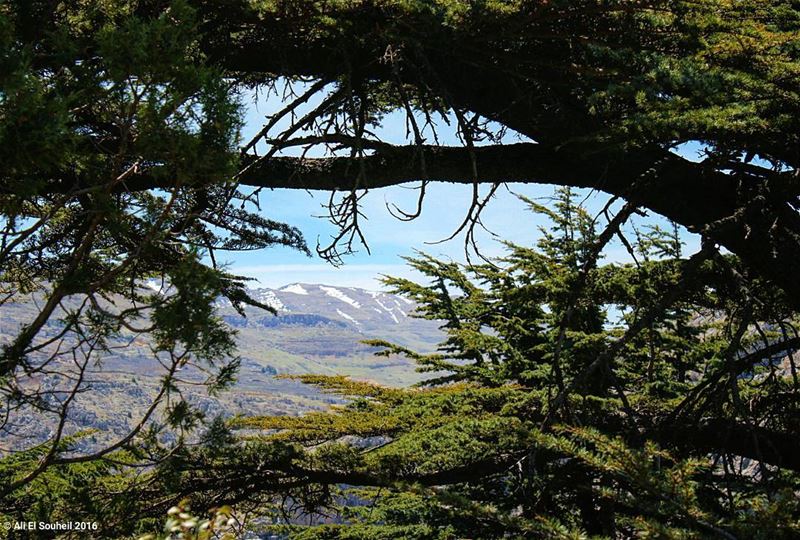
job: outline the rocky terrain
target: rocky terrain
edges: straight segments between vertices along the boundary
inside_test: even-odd
[[[327,407],[337,399],[290,379],[275,376],[307,373],[344,375],[389,385],[410,385],[422,379],[408,360],[400,357],[375,357],[373,348],[359,342],[365,339],[381,338],[423,351],[432,351],[443,336],[436,323],[411,317],[415,305],[406,299],[387,293],[324,285],[294,283],[278,289],[257,289],[250,292],[254,298],[277,309],[277,316],[257,308],[247,308],[244,318],[225,301],[220,301],[219,313],[227,323],[236,329],[241,364],[236,384],[232,389],[215,396],[209,396],[202,387],[191,384],[202,380],[198,373],[181,373],[183,395],[209,417],[220,415],[296,414]],[[120,344],[113,354],[92,364],[87,391],[78,396],[70,407],[70,431],[97,430],[84,442],[87,447],[122,436],[141,417],[155,394],[164,371],[151,354],[147,342],[137,339]],[[31,411],[15,415],[15,425],[2,436],[5,447],[29,446],[31,441],[46,440],[52,432],[54,421],[43,419],[40,412]],[[4,304],[0,310],[0,343],[6,342],[37,312],[31,303]],[[46,389],[64,383],[55,375],[41,375],[27,382]],[[45,335],[56,335],[60,323],[55,319],[43,330]]]

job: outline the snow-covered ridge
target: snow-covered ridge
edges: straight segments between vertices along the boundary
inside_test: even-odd
[[[275,292],[269,289],[259,289],[254,292],[253,298],[258,301],[271,307],[277,311],[289,312],[289,311],[284,304],[278,297]]]
[[[353,323],[357,325],[358,325],[362,324],[354,318],[337,308],[336,311],[338,315]]]
[[[319,289],[326,293],[329,296],[346,303],[356,308],[357,309],[361,309],[361,304],[348,296],[338,289],[331,287],[320,285]]]
[[[372,332],[377,328],[396,327],[400,330],[407,325],[415,325],[419,323],[411,316],[416,304],[412,301],[391,293],[357,288],[295,282],[276,288],[264,288],[252,289],[248,291],[252,298],[275,309],[279,315],[316,315],[345,323],[360,332]],[[216,304],[223,309],[228,309],[231,303],[220,297]],[[264,317],[256,308],[252,308],[252,317]],[[154,290],[157,284],[144,284]]]
[[[279,291],[284,292],[301,295],[309,295],[309,292],[298,283],[285,286],[279,289]]]
[[[377,291],[363,291],[370,295],[374,299],[379,303],[378,298],[382,297],[385,298],[387,297],[393,299],[398,306],[399,306],[398,300],[403,302],[409,305],[413,305],[414,303],[413,301],[401,296],[393,294],[388,294],[383,292]]]

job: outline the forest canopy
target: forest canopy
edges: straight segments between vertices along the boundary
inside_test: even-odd
[[[650,537],[790,538],[798,534],[798,378],[795,360],[800,289],[798,6],[789,0],[378,1],[176,0],[105,1],[5,0],[0,12],[0,306],[27,301],[36,307],[29,320],[15,321],[0,356],[0,519],[95,519],[109,538],[159,531],[171,506],[169,526],[193,535],[201,524],[190,515],[217,509],[208,529],[237,525],[244,516],[279,516],[283,532],[299,538]],[[246,281],[218,264],[220,254],[282,246],[309,253],[302,231],[269,218],[260,204],[270,189],[310,189],[330,191],[327,214],[340,233],[316,253],[338,265],[370,237],[359,206],[367,191],[415,181],[418,208],[392,211],[406,221],[432,210],[425,188],[433,181],[472,185],[459,235],[474,262],[464,267],[425,256],[409,261],[430,283],[388,279],[388,285],[418,303],[420,316],[441,322],[448,336],[434,355],[377,340],[379,354],[405,354],[432,378],[419,389],[392,389],[357,381],[309,375],[302,380],[349,399],[343,408],[294,418],[266,417],[211,421],[182,398],[180,372],[187,366],[203,371],[209,392],[224,391],[235,379],[238,363],[234,331],[216,313],[216,301],[272,309],[247,294]],[[72,401],[90,389],[92,367],[136,338],[145,342],[164,373],[156,397],[125,436],[88,449],[67,425]],[[529,204],[553,223],[535,246],[510,245],[503,260],[483,260],[476,238],[483,210],[500,187],[509,182],[559,185],[554,205]],[[243,97],[257,91],[281,104],[252,139],[242,140]],[[32,414],[55,425],[48,439],[7,451]],[[604,210],[593,216],[576,200],[573,188],[591,188],[612,197]],[[631,238],[626,223],[647,210],[667,217],[675,228],[639,228]],[[388,114],[405,116],[405,143],[383,141],[378,133]],[[612,240],[624,245],[632,264],[603,263],[603,253]],[[702,237],[698,253],[683,253],[680,227]],[[341,522],[302,528],[296,518],[305,511]],[[705,149],[700,160],[689,160],[675,150],[688,142]],[[439,144],[446,132],[461,144]]]

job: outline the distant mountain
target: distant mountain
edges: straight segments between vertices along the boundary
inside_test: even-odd
[[[438,324],[412,317],[415,306],[412,301],[397,295],[349,287],[335,287],[326,285],[294,283],[277,289],[264,288],[252,290],[251,295],[257,300],[277,310],[277,317],[256,308],[247,308],[245,318],[235,312],[226,301],[221,302],[223,317],[229,324],[240,329],[255,330],[276,329],[280,334],[291,333],[292,328],[305,328],[318,338],[323,334],[322,329],[341,329],[346,341],[350,342],[344,351],[349,351],[358,341],[369,338],[384,338],[411,347],[429,350],[439,341],[442,335],[438,328]],[[339,355],[342,351],[339,346],[309,338],[302,350],[307,353],[324,356]],[[292,345],[286,344],[289,349],[295,349]]]
[[[261,288],[250,291],[254,298],[276,309],[277,316],[258,308],[246,307],[244,318],[224,299],[218,303],[219,314],[237,331],[238,352],[242,360],[237,383],[234,388],[217,397],[210,397],[196,387],[188,387],[185,395],[209,416],[243,414],[295,414],[327,407],[338,400],[294,381],[274,377],[283,374],[339,374],[390,385],[409,385],[422,380],[411,362],[401,357],[375,357],[375,349],[359,342],[366,339],[382,338],[421,351],[433,351],[443,335],[437,323],[412,317],[415,303],[395,295],[355,288],[316,284],[295,283],[276,289]],[[126,344],[92,367],[92,390],[79,396],[71,407],[71,431],[96,427],[100,432],[88,446],[122,435],[146,408],[155,392],[164,370],[153,358],[145,341],[138,339]],[[9,341],[19,328],[36,315],[33,303],[4,304],[0,314],[0,343]],[[20,416],[19,432],[24,438],[45,439],[53,426],[32,413]],[[60,325],[56,316],[43,330],[44,335],[56,336]],[[36,384],[55,386],[59,383],[56,376],[37,377]],[[201,376],[196,373],[183,373],[182,378],[197,381]]]
[[[382,330],[391,325],[401,325],[407,328],[414,326],[408,316],[414,309],[414,302],[400,296],[350,287],[336,287],[324,285],[295,283],[276,289],[256,289],[250,292],[255,299],[276,309],[281,317],[285,317],[291,314],[312,314],[348,324],[361,331]]]
[[[403,358],[374,357],[375,349],[360,342],[366,339],[382,338],[421,351],[432,351],[443,336],[437,323],[413,317],[414,303],[398,295],[347,287],[336,287],[318,284],[295,283],[276,289],[261,288],[250,291],[253,298],[276,309],[276,316],[257,308],[247,307],[244,318],[235,311],[227,300],[221,301],[220,312],[227,323],[237,329],[240,353],[244,359],[243,367],[258,365],[278,373],[314,373],[343,374],[393,385],[407,385],[421,380],[411,363]]]

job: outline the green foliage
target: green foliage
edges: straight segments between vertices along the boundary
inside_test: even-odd
[[[225,506],[213,510],[210,518],[200,518],[192,514],[191,509],[182,504],[170,508],[167,512],[168,517],[165,524],[163,534],[148,534],[141,536],[138,540],[171,540],[177,538],[183,540],[233,540],[236,536],[235,531],[237,522],[230,507]]]
[[[52,2],[19,0],[0,2],[0,304],[30,297],[42,307],[0,354],[1,417],[36,412],[59,426],[50,440],[0,460],[2,518],[98,519],[107,537],[157,530],[164,535],[208,536],[220,516],[196,521],[185,508],[226,508],[226,502],[284,523],[272,528],[301,538],[704,537],[788,538],[798,535],[797,419],[796,314],[779,291],[707,242],[700,253],[684,259],[676,230],[638,229],[627,246],[636,264],[599,264],[603,250],[622,225],[611,221],[603,232],[567,189],[559,191],[552,206],[528,203],[551,222],[536,247],[513,246],[498,264],[460,266],[421,255],[409,261],[430,283],[389,278],[386,284],[420,304],[419,316],[441,321],[448,337],[433,355],[377,340],[383,354],[408,355],[432,378],[418,388],[397,390],[337,377],[303,377],[347,402],[308,416],[237,419],[228,426],[213,420],[197,444],[186,444],[205,420],[181,394],[176,374],[187,367],[205,371],[210,391],[225,389],[236,377],[234,334],[215,314],[213,302],[224,296],[236,307],[259,304],[245,293],[245,281],[217,266],[215,253],[282,245],[308,251],[298,230],[257,214],[258,196],[240,189],[241,170],[253,163],[239,155],[240,83],[271,84],[281,77],[321,76],[340,96],[316,120],[359,142],[390,111],[446,115],[469,106],[552,148],[577,148],[574,155],[647,149],[634,167],[647,173],[622,191],[634,201],[638,190],[665,193],[658,156],[679,142],[702,141],[710,147],[703,171],[733,171],[714,194],[732,199],[721,214],[686,220],[728,240],[732,221],[751,239],[751,223],[738,224],[740,205],[759,214],[756,225],[785,232],[795,242],[796,180],[783,171],[798,164],[798,8],[788,0],[428,1],[165,0]],[[153,355],[166,369],[153,409],[118,443],[93,454],[77,451],[74,435],[64,431],[72,400],[87,388],[86,373],[125,339],[152,337]],[[471,143],[500,138],[477,114],[459,121],[459,135]],[[340,523],[300,526],[304,512],[330,512]],[[253,44],[266,62],[229,57]],[[757,155],[769,161],[774,171],[749,163]],[[793,250],[789,239],[762,252]],[[157,295],[143,284],[165,285]]]
[[[73,521],[65,501],[100,512],[91,498],[107,492],[99,476],[125,475],[127,464],[156,462],[205,421],[202,414],[183,397],[177,373],[186,368],[206,375],[205,385],[211,394],[232,385],[238,368],[233,331],[216,314],[217,301],[226,297],[238,311],[246,304],[270,309],[247,296],[245,279],[231,274],[216,263],[216,253],[282,245],[308,252],[300,231],[257,214],[233,179],[240,166],[237,148],[243,113],[237,88],[220,68],[212,64],[201,49],[203,19],[197,5],[185,0],[158,2],[58,2],[0,1],[0,304],[30,302],[37,310],[0,348],[0,432],[4,454],[12,448],[22,453],[3,458],[0,509],[18,520],[52,505],[50,520]],[[132,418],[130,430],[102,448],[90,437],[73,446],[75,402],[93,386],[89,373],[130,342],[150,343],[154,365],[163,367],[160,384],[142,418]],[[19,424],[33,418],[52,429],[47,442],[37,448],[18,436]],[[111,456],[121,461],[118,468],[103,461]]]
[[[332,409],[298,416],[245,417],[211,423],[197,444],[165,448],[155,438],[113,459],[127,464],[150,452],[160,457],[156,466],[133,477],[123,464],[100,471],[86,485],[91,497],[78,500],[82,515],[130,515],[126,520],[107,519],[106,536],[161,530],[166,509],[180,504],[203,509],[232,504],[245,529],[304,538],[792,538],[800,532],[797,469],[785,453],[796,430],[793,407],[798,389],[795,379],[780,364],[795,343],[777,328],[790,328],[794,320],[768,316],[788,310],[754,279],[731,284],[730,273],[739,274],[737,259],[716,253],[683,259],[675,230],[633,227],[632,249],[638,262],[625,265],[600,263],[611,222],[601,232],[568,190],[561,190],[552,209],[531,202],[532,209],[553,220],[535,249],[508,244],[509,254],[496,265],[459,266],[422,256],[409,262],[430,279],[427,285],[389,277],[390,287],[419,302],[418,316],[441,321],[447,335],[436,354],[421,354],[381,341],[379,354],[408,354],[432,377],[415,388],[391,388],[338,376],[303,375],[297,378],[341,399]],[[204,522],[190,517],[168,520],[166,534],[196,535]],[[172,410],[176,427],[193,425],[192,414],[179,401]],[[67,483],[52,496],[57,505],[74,489]],[[755,308],[743,310],[745,290]]]
[[[10,504],[5,505],[0,515],[0,520],[6,523],[20,521],[66,522],[108,520],[109,522],[119,518],[113,514],[120,504],[104,505],[96,498],[101,491],[125,491],[136,479],[124,465],[135,462],[135,457],[128,452],[116,452],[113,463],[97,460],[64,464],[48,469],[14,493]],[[15,453],[0,459],[0,484],[7,486],[36,469],[50,449],[46,443],[25,451]],[[90,431],[62,439],[60,450],[65,451],[74,451],[77,443],[91,436]],[[3,537],[15,538],[13,534],[3,529]]]
[[[407,354],[433,375],[421,388],[390,389],[337,377],[306,376],[300,379],[350,399],[346,405],[298,417],[242,418],[233,424],[236,429],[261,430],[263,435],[249,435],[253,444],[295,443],[306,448],[294,458],[311,483],[332,484],[325,506],[344,524],[284,525],[275,528],[298,538],[460,538],[537,537],[547,538],[632,537],[686,538],[717,537],[789,538],[800,532],[796,518],[798,478],[794,469],[742,468],[742,455],[725,447],[731,434],[702,432],[702,419],[723,417],[742,424],[744,437],[751,422],[789,425],[791,412],[781,411],[774,394],[791,382],[788,373],[776,374],[772,356],[747,355],[781,341],[769,328],[790,322],[773,319],[742,319],[740,289],[732,289],[723,277],[738,264],[734,258],[715,255],[699,264],[681,257],[681,245],[675,230],[634,228],[637,265],[599,264],[602,234],[568,190],[561,190],[552,209],[530,202],[533,209],[552,220],[535,249],[511,245],[502,266],[459,266],[422,256],[409,262],[431,280],[429,286],[389,277],[387,284],[419,303],[418,316],[442,321],[447,337],[436,354],[421,354],[381,341],[382,354]],[[294,492],[291,496],[314,507],[322,501]],[[357,485],[339,492],[334,485]],[[745,399],[757,409],[740,407]],[[762,307],[772,298],[757,298]],[[763,377],[765,362],[772,376]]]
[[[412,81],[408,92],[422,109],[438,112],[450,93],[470,90],[447,88],[449,74],[429,73],[441,61],[472,65],[519,85],[512,88],[479,87],[484,91],[507,98],[504,104],[527,95],[538,97],[525,110],[529,117],[509,119],[509,124],[532,126],[549,141],[594,141],[610,146],[630,146],[698,140],[706,142],[720,163],[740,154],[757,155],[783,164],[796,162],[789,149],[797,138],[798,94],[795,81],[798,70],[797,41],[800,22],[796,5],[790,0],[649,0],[633,3],[626,0],[592,0],[531,2],[509,1],[468,2],[461,0],[319,1],[265,0],[247,3],[246,11],[263,24],[246,32],[250,41],[269,40],[263,33],[282,29],[285,21],[312,42],[329,46],[337,61],[358,62],[364,54],[380,57],[389,44],[404,77]],[[402,108],[401,98],[383,81],[362,81],[370,91],[376,116],[388,108]]]

